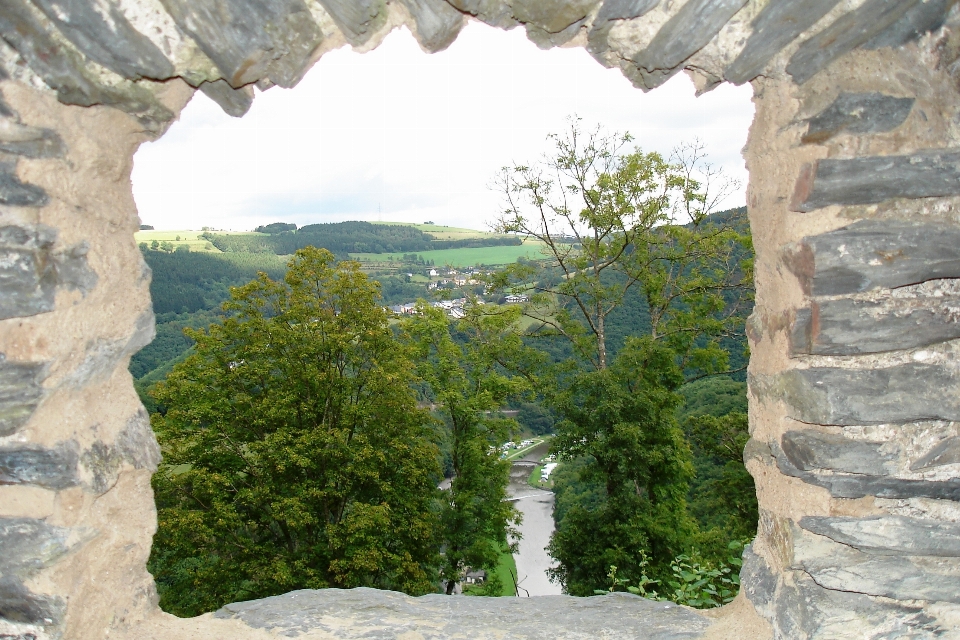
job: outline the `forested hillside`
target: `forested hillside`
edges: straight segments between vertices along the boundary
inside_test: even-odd
[[[454,240],[438,240],[413,226],[399,225],[380,225],[367,222],[352,221],[338,223],[310,224],[295,230],[286,229],[278,231],[270,230],[267,235],[230,235],[207,232],[201,236],[209,241],[219,250],[226,253],[270,253],[278,255],[289,255],[306,246],[324,248],[339,256],[345,256],[349,253],[367,253],[386,254],[420,252],[434,250],[491,246],[519,245],[521,241],[517,237],[499,236],[478,237]]]

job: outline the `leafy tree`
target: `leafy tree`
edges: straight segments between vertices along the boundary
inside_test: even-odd
[[[672,351],[648,337],[630,339],[609,368],[576,376],[572,384],[556,398],[556,407],[564,419],[559,422],[553,447],[564,459],[583,460],[578,481],[603,487],[602,501],[569,506],[547,548],[560,564],[549,572],[572,595],[592,595],[604,582],[611,565],[617,566],[621,576],[629,580],[639,580],[644,570],[642,551],[650,555],[654,570],[664,571],[672,558],[683,551],[695,529],[687,515],[685,498],[692,471],[690,451],[674,416],[682,398],[675,392],[683,380]]]
[[[680,146],[670,159],[630,147],[631,136],[582,131],[576,118],[565,135],[553,135],[554,154],[538,164],[505,167],[497,182],[506,204],[494,230],[539,240],[544,247],[544,259],[513,263],[493,279],[491,287],[529,296],[522,313],[535,321],[529,333],[541,341],[562,339],[573,347],[573,356],[543,379],[549,382],[541,389],[561,416],[553,448],[561,460],[585,459],[580,478],[603,485],[603,503],[569,509],[551,541],[550,552],[561,563],[552,573],[568,592],[587,596],[603,585],[612,564],[628,579],[640,579],[641,561],[647,552],[652,572],[666,577],[670,562],[688,545],[696,526],[686,513],[685,492],[692,473],[691,454],[675,416],[682,399],[676,392],[685,379],[725,371],[729,359],[721,341],[739,332],[750,297],[751,262],[742,258],[750,241],[740,220],[709,215],[733,185],[705,162],[700,144]],[[612,314],[638,297],[646,318],[646,337],[628,337],[618,356],[611,355],[608,322]]]
[[[565,136],[551,135],[557,153],[537,166],[517,165],[503,170],[497,183],[507,206],[494,225],[496,231],[538,239],[544,246],[545,260],[517,262],[500,273],[494,285],[521,293],[535,292],[523,313],[536,320],[539,328],[570,339],[579,355],[599,370],[608,366],[606,319],[633,291],[641,295],[650,316],[650,335],[676,350],[682,365],[715,371],[723,370],[727,356],[718,341],[742,327],[742,310],[751,297],[740,294],[749,288],[752,264],[736,248],[750,244],[736,218],[718,222],[709,215],[717,202],[727,195],[734,184],[728,181],[716,184],[722,176],[705,161],[701,144],[679,146],[670,163],[657,153],[627,149],[631,135],[604,135],[600,130],[584,134],[575,118]]]
[[[702,415],[688,418],[685,425],[695,446],[704,456],[712,458],[718,472],[698,485],[698,500],[694,504],[699,519],[706,524],[723,529],[726,540],[751,538],[755,535],[759,515],[755,485],[752,477],[743,464],[743,452],[746,442],[749,438],[747,413],[733,412],[721,417]]]
[[[467,568],[486,570],[490,581],[498,580],[495,570],[503,549],[509,548],[508,539],[512,523],[519,523],[519,514],[506,499],[506,488],[509,478],[510,462],[500,459],[499,445],[509,438],[516,425],[513,421],[496,417],[495,412],[512,396],[522,391],[522,385],[501,373],[484,337],[499,335],[510,318],[502,316],[484,318],[472,328],[481,334],[461,347],[451,336],[448,321],[442,310],[428,306],[422,300],[417,307],[417,315],[404,323],[403,330],[416,349],[417,373],[429,386],[438,409],[449,429],[453,476],[449,490],[444,492],[441,515],[441,537],[444,550],[440,576],[446,584],[446,593],[451,594]],[[500,593],[503,585],[487,584],[487,592]]]
[[[435,590],[439,524],[436,487],[440,474],[427,413],[416,406],[411,353],[395,339],[375,286],[354,263],[334,264],[334,256],[326,251],[306,247],[293,257],[283,282],[264,275],[236,290],[224,307],[227,317],[207,330],[186,332],[196,342],[194,351],[154,392],[165,413],[152,416],[165,459],[154,479],[159,525],[149,566],[157,580],[163,608],[179,615],[195,615],[232,601],[263,597],[299,588],[372,586],[419,594]]]

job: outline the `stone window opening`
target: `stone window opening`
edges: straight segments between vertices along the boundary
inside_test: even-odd
[[[957,10],[952,0],[690,0],[672,3],[645,0],[107,0],[95,6],[66,0],[8,0],[0,10],[0,251],[0,638],[500,637],[797,638],[960,637],[960,420],[956,281],[960,276],[960,167]],[[136,146],[161,134],[198,87],[230,113],[243,113],[253,97],[252,84],[294,86],[320,55],[347,42],[360,50],[375,47],[390,29],[405,23],[429,52],[448,46],[468,19],[503,28],[521,26],[539,46],[584,46],[600,63],[616,66],[637,86],[648,91],[685,69],[703,92],[722,82],[752,83],[756,113],[744,155],[750,174],[748,208],[756,252],[756,308],[748,323],[750,439],[744,457],[757,485],[761,514],[757,539],[745,557],[742,597],[713,618],[672,605],[616,595],[584,599],[415,599],[387,592],[296,592],[183,621],[159,612],[146,562],[156,520],[149,480],[160,454],[126,368],[129,356],[153,337],[148,273],[132,237],[139,225],[129,179]]]

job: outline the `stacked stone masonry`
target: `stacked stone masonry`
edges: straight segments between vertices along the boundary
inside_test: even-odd
[[[0,14],[0,638],[317,638],[456,638],[461,620],[471,620],[470,637],[565,638],[960,638],[960,12],[953,0],[84,0],[3,0]],[[753,84],[757,113],[744,154],[750,173],[748,204],[756,251],[756,308],[748,323],[751,439],[743,456],[757,483],[761,515],[758,538],[745,554],[743,597],[717,617],[626,596],[536,601],[420,598],[364,590],[304,592],[238,605],[190,621],[160,613],[152,579],[144,567],[157,521],[149,482],[161,454],[127,372],[128,357],[154,337],[148,271],[132,239],[139,222],[129,180],[137,145],[161,136],[198,88],[234,117],[247,112],[258,90],[294,86],[325,52],[343,46],[372,50],[391,30],[405,25],[428,53],[449,47],[468,19],[504,29],[522,28],[539,47],[582,46],[602,65],[617,68],[641,90],[651,90],[684,70],[702,93],[724,82]]]

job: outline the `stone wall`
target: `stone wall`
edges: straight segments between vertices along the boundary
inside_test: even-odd
[[[0,638],[255,638],[302,634],[308,637],[452,637],[459,619],[473,620],[470,637],[587,637],[641,635],[660,638],[827,638],[960,637],[960,340],[960,96],[960,38],[953,0],[393,0],[6,0],[0,8],[0,509]],[[153,337],[147,270],[132,238],[138,223],[130,185],[131,158],[141,142],[159,137],[197,88],[238,117],[250,107],[254,87],[293,86],[323,53],[347,43],[362,50],[374,47],[390,29],[405,23],[428,52],[448,47],[468,18],[506,29],[521,26],[538,46],[580,46],[648,91],[685,69],[703,92],[724,81],[754,84],[757,110],[745,156],[751,174],[748,203],[757,254],[757,308],[747,327],[752,349],[750,372],[751,439],[744,456],[757,482],[761,510],[760,535],[746,555],[743,598],[716,619],[627,597],[539,602],[416,599],[363,591],[290,594],[182,622],[158,611],[152,580],[144,568],[156,520],[149,480],[160,454],[126,369],[129,356]]]

